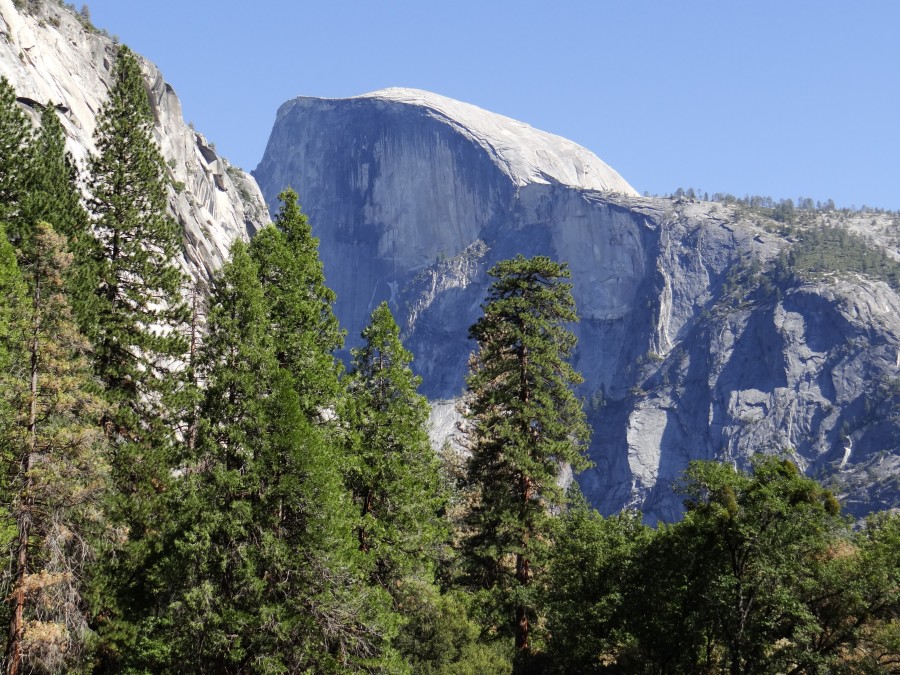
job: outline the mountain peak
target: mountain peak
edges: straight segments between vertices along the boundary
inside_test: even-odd
[[[563,137],[539,130],[523,122],[447,97],[420,89],[392,87],[345,99],[350,101],[371,100],[416,107],[432,118],[450,126],[482,147],[517,186],[555,183],[587,190],[608,191],[637,196],[637,191],[617,172],[589,150]],[[289,102],[283,109],[288,109],[302,102],[322,101],[311,97],[301,97]]]

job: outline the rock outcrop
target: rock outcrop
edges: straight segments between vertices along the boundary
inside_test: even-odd
[[[900,298],[885,282],[849,276],[811,281],[774,275],[770,264],[790,243],[770,221],[738,208],[696,201],[642,198],[609,166],[571,142],[465,104],[417,90],[390,89],[350,99],[297,98],[281,106],[263,159],[254,174],[271,206],[284,185],[296,187],[318,238],[328,282],[337,292],[336,314],[349,332],[348,346],[353,346],[373,307],[388,299],[424,381],[423,391],[434,400],[432,441],[438,446],[454,431],[452,398],[462,393],[470,344],[466,330],[478,316],[488,283],[485,272],[496,261],[519,254],[546,254],[570,264],[581,322],[575,327],[580,342],[574,363],[586,379],[582,391],[594,431],[591,454],[596,466],[578,478],[590,499],[606,513],[633,506],[644,509],[648,521],[677,519],[682,507],[672,485],[691,459],[714,458],[743,463],[757,452],[787,453],[809,474],[829,478],[854,513],[900,504],[900,379]]]
[[[108,94],[116,46],[113,39],[96,30],[71,10],[52,0],[29,0],[20,4],[9,0],[0,0],[0,74],[8,79],[15,89],[19,101],[36,119],[40,108],[49,103],[57,106],[67,137],[67,148],[81,164],[94,149],[92,137],[96,123],[96,116]],[[156,123],[154,133],[168,164],[173,184],[169,197],[171,212],[184,229],[185,265],[195,276],[206,277],[223,262],[234,239],[249,236],[268,221],[266,207],[255,181],[216,153],[213,145],[184,121],[180,103],[172,87],[152,63],[142,58],[141,62]]]

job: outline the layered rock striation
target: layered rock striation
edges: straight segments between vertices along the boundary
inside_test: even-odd
[[[71,10],[52,0],[29,0],[20,4],[9,0],[0,0],[0,74],[8,79],[15,89],[20,103],[36,120],[42,107],[48,104],[56,106],[67,136],[67,148],[83,168],[87,156],[94,151],[93,136],[97,115],[108,94],[116,46],[113,39],[95,29]],[[235,238],[249,236],[268,221],[268,214],[257,184],[251,177],[219,155],[203,135],[184,122],[179,98],[157,68],[145,58],[141,63],[155,120],[154,133],[168,165],[172,182],[169,195],[170,211],[184,229],[184,264],[196,277],[207,277],[224,261]]]
[[[643,508],[648,521],[677,519],[682,506],[672,487],[689,460],[714,458],[744,464],[757,452],[788,454],[808,473],[832,481],[854,514],[898,504],[900,465],[900,299],[885,282],[849,275],[812,281],[774,272],[774,261],[791,243],[771,222],[741,209],[697,201],[642,198],[617,173],[591,153],[566,140],[466,104],[418,90],[390,89],[348,99],[297,98],[281,106],[264,157],[254,174],[270,204],[287,184],[297,189],[318,238],[328,282],[337,292],[336,314],[349,332],[348,347],[353,346],[372,309],[384,299],[390,302],[430,399],[443,402],[461,394],[471,345],[466,331],[479,315],[488,282],[485,271],[499,259],[542,253],[569,263],[581,322],[574,328],[580,341],[574,364],[586,377],[581,391],[595,432],[590,452],[596,466],[578,478],[590,499],[606,513],[629,507]],[[454,406],[445,402],[434,405],[432,440],[438,446],[454,433]]]

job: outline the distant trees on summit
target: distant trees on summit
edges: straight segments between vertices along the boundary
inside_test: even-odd
[[[658,195],[645,192],[644,196],[648,197],[652,196],[675,199],[685,198],[716,202],[726,204],[732,204],[757,209],[780,210],[781,213],[797,211],[839,212],[844,214],[861,213],[900,215],[900,210],[893,210],[863,205],[859,207],[854,206],[838,208],[833,199],[821,200],[815,200],[810,197],[798,197],[796,201],[790,198],[775,199],[770,196],[752,195],[736,196],[730,193],[716,192],[711,194],[700,189],[679,187],[674,192]],[[775,218],[784,222],[783,218]]]

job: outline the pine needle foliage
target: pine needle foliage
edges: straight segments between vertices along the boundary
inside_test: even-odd
[[[22,267],[30,294],[26,352],[30,368],[15,384],[18,393],[17,422],[4,440],[16,451],[11,509],[17,531],[7,657],[8,672],[74,672],[84,666],[92,639],[83,591],[85,567],[92,561],[105,526],[100,500],[107,481],[107,463],[99,420],[104,410],[89,368],[87,340],[77,331],[65,292],[64,277],[72,256],[66,252],[65,238],[55,233],[48,223],[38,223],[33,234],[32,256],[23,258]]]
[[[183,363],[186,358],[189,313],[181,294],[185,278],[177,261],[182,248],[179,228],[167,212],[166,168],[154,136],[153,119],[138,59],[126,46],[118,49],[109,98],[99,112],[94,136],[98,153],[89,160],[89,209],[95,241],[91,247],[96,271],[93,305],[95,317],[88,332],[93,346],[93,364],[110,406],[101,423],[111,445],[110,526],[118,532],[116,548],[103,558],[103,568],[93,578],[94,607],[102,639],[102,668],[119,671],[121,660],[133,652],[141,621],[156,604],[150,570],[161,553],[162,537],[170,523],[164,503],[178,461],[175,431],[183,409],[172,401],[183,388]]]
[[[466,402],[467,433],[472,455],[468,467],[468,481],[477,496],[468,521],[472,533],[465,544],[473,583],[494,593],[494,604],[500,611],[499,628],[513,630],[518,654],[529,654],[534,624],[537,618],[533,584],[547,566],[550,519],[566,505],[566,491],[559,481],[561,467],[568,464],[576,472],[590,465],[583,452],[590,434],[581,403],[572,389],[583,380],[568,362],[577,340],[569,327],[577,318],[567,266],[542,256],[529,259],[520,256],[497,264],[488,273],[494,280],[483,308],[483,315],[468,332],[479,348],[471,359]]]
[[[96,332],[93,336],[96,369],[114,403],[118,405],[117,431],[125,436],[137,434],[138,419],[145,421],[155,417],[150,413],[171,381],[173,363],[184,356],[188,312],[180,292],[186,280],[176,261],[181,251],[181,236],[176,222],[167,214],[166,167],[153,135],[153,119],[138,59],[123,45],[118,51],[110,97],[99,113],[95,138],[98,154],[90,159],[90,208],[97,245],[95,251],[98,267],[99,283],[96,289],[98,318]]]
[[[31,155],[28,150],[32,137],[32,127],[27,117],[17,103],[15,90],[5,77],[0,77],[0,221],[7,224],[7,235],[13,246],[18,247],[23,234],[24,222],[21,217],[21,201],[25,195],[27,187],[27,179],[31,162]]]
[[[196,454],[190,458],[173,504],[181,524],[162,574],[171,584],[158,638],[169,652],[159,669],[186,668],[193,672],[350,672],[373,669],[393,659],[390,643],[396,624],[386,592],[365,587],[351,527],[350,502],[342,484],[334,447],[304,413],[292,379],[279,364],[266,301],[257,266],[240,240],[233,246],[231,259],[215,280],[210,301],[209,333],[196,362],[200,378],[205,384]]]
[[[258,232],[250,246],[250,253],[256,263],[269,310],[270,324],[277,361],[293,380],[304,410],[310,414],[322,409],[334,406],[340,391],[340,367],[332,353],[343,346],[344,335],[332,310],[336,294],[326,285],[322,263],[318,254],[318,239],[314,237],[308,219],[301,211],[296,193],[288,187],[278,195],[281,205],[273,224]]]
[[[65,147],[65,133],[55,106],[51,102],[44,107],[39,128],[35,134],[29,150],[35,159],[30,168],[27,190],[23,197],[21,206],[22,220],[30,224],[44,222],[51,224],[56,232],[65,237],[72,261],[66,272],[66,286],[73,312],[80,331],[86,334],[92,333],[96,314],[94,290],[97,286],[95,242],[91,233],[89,217],[82,203],[82,196],[79,189],[79,175],[74,160]],[[28,249],[27,241],[23,241],[19,248]],[[27,238],[31,237],[29,228]]]
[[[371,557],[373,580],[385,588],[399,589],[408,578],[431,582],[434,578],[434,569],[447,535],[443,512],[446,502],[443,494],[438,458],[430,446],[427,430],[429,407],[426,399],[416,391],[421,379],[411,371],[412,354],[403,347],[397,325],[386,302],[381,303],[372,313],[369,325],[362,331],[363,345],[353,351],[353,363],[348,385],[349,403],[347,417],[351,440],[348,480],[359,516],[357,535],[360,549]]]

